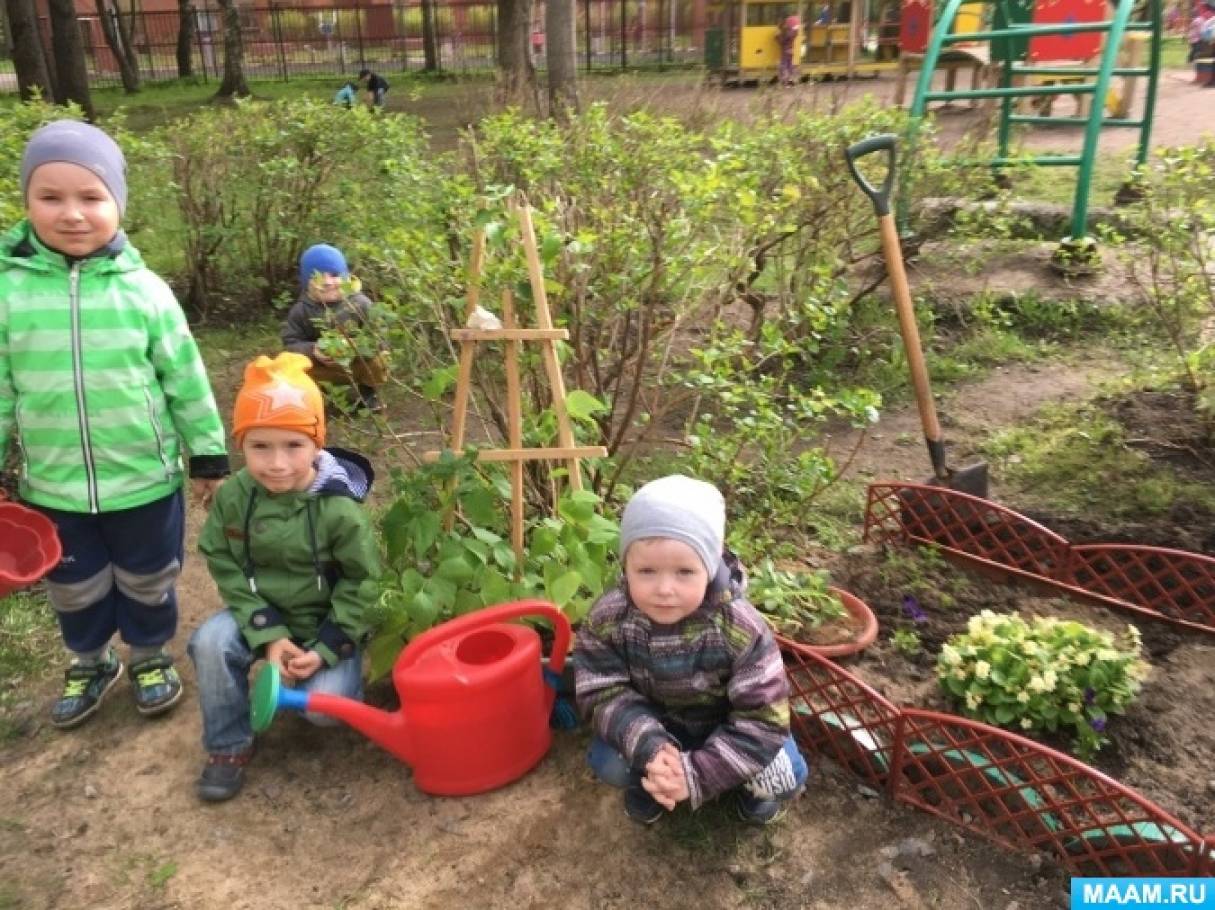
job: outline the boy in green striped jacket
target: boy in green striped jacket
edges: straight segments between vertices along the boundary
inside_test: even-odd
[[[183,556],[184,520],[182,445],[188,452],[193,494],[204,506],[229,469],[223,428],[199,352],[169,286],[149,270],[119,228],[127,197],[124,157],[110,136],[87,124],[64,120],[46,125],[32,135],[23,154],[20,177],[28,216],[0,239],[0,460],[15,441],[20,449],[19,497],[55,521],[64,556],[47,577],[47,593],[73,661],[50,719],[57,728],[72,728],[92,716],[124,671],[111,642],[116,632],[128,646],[135,705],[143,715],[168,711],[182,696],[181,679],[164,647],[176,633],[177,618],[175,587]]]

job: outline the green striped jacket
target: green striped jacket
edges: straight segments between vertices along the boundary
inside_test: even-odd
[[[227,471],[225,433],[199,352],[180,308],[167,284],[146,268],[137,250],[118,237],[110,252],[73,262],[42,244],[23,220],[0,239],[0,457],[6,457],[14,437],[19,440],[22,456],[19,490],[23,500],[64,511],[99,513],[136,507],[170,495],[182,486],[181,443],[190,451],[192,476],[219,476]]]

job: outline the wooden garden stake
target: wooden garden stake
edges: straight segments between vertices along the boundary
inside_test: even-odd
[[[520,225],[537,325],[534,329],[518,327],[513,296],[507,288],[502,291],[502,328],[487,329],[457,328],[449,332],[450,338],[460,344],[459,364],[453,407],[451,449],[458,452],[464,447],[467,409],[469,402],[473,362],[478,342],[503,342],[506,380],[507,448],[485,448],[478,450],[478,462],[511,462],[511,543],[516,556],[517,571],[522,571],[524,556],[524,461],[561,460],[567,465],[570,488],[581,491],[580,458],[607,456],[606,447],[576,445],[565,401],[566,393],[555,344],[568,339],[568,330],[553,327],[530,208],[516,198],[509,207]],[[519,367],[520,343],[537,342],[550,388],[559,441],[556,447],[524,448],[522,429],[522,391]],[[469,267],[465,325],[478,307],[486,246],[484,231],[476,231]],[[429,462],[440,458],[441,451],[429,451],[422,456]],[[446,523],[449,530],[455,516]]]
[[[518,360],[519,341],[509,339],[505,344],[505,367],[507,386],[508,441],[511,449],[522,449],[522,438],[521,389]],[[522,566],[523,560],[524,538],[523,460],[516,460],[511,463],[511,538],[518,565]],[[514,330],[516,326],[512,292],[505,288],[502,293],[503,325],[506,330]]]

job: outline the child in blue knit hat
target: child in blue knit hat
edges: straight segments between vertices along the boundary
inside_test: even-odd
[[[321,341],[323,334],[348,339],[361,328],[369,326],[372,301],[361,292],[361,282],[351,275],[344,254],[334,246],[322,243],[311,246],[301,255],[299,272],[300,296],[288,313],[282,329],[282,342],[286,350],[306,355],[314,362],[310,376],[319,383],[354,386],[356,393],[354,408],[377,412],[384,410],[378,391],[387,379],[387,363],[382,351],[368,358],[355,353],[347,362],[339,362]]]

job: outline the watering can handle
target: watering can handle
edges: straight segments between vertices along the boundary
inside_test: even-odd
[[[539,600],[522,600],[486,608],[455,618],[425,632],[410,642],[399,660],[408,664],[411,652],[421,652],[453,637],[495,623],[504,622],[529,616],[544,616],[553,623],[555,636],[549,668],[557,674],[563,670],[571,639],[571,628],[568,618],[552,603]]]
[[[883,134],[864,139],[848,147],[845,152],[846,161],[854,179],[860,187],[871,199],[878,217],[890,214],[891,191],[895,180],[896,166],[895,154],[896,148],[896,137],[892,134]],[[888,160],[886,176],[880,188],[876,187],[869,183],[856,167],[856,160],[876,151],[886,151]]]

